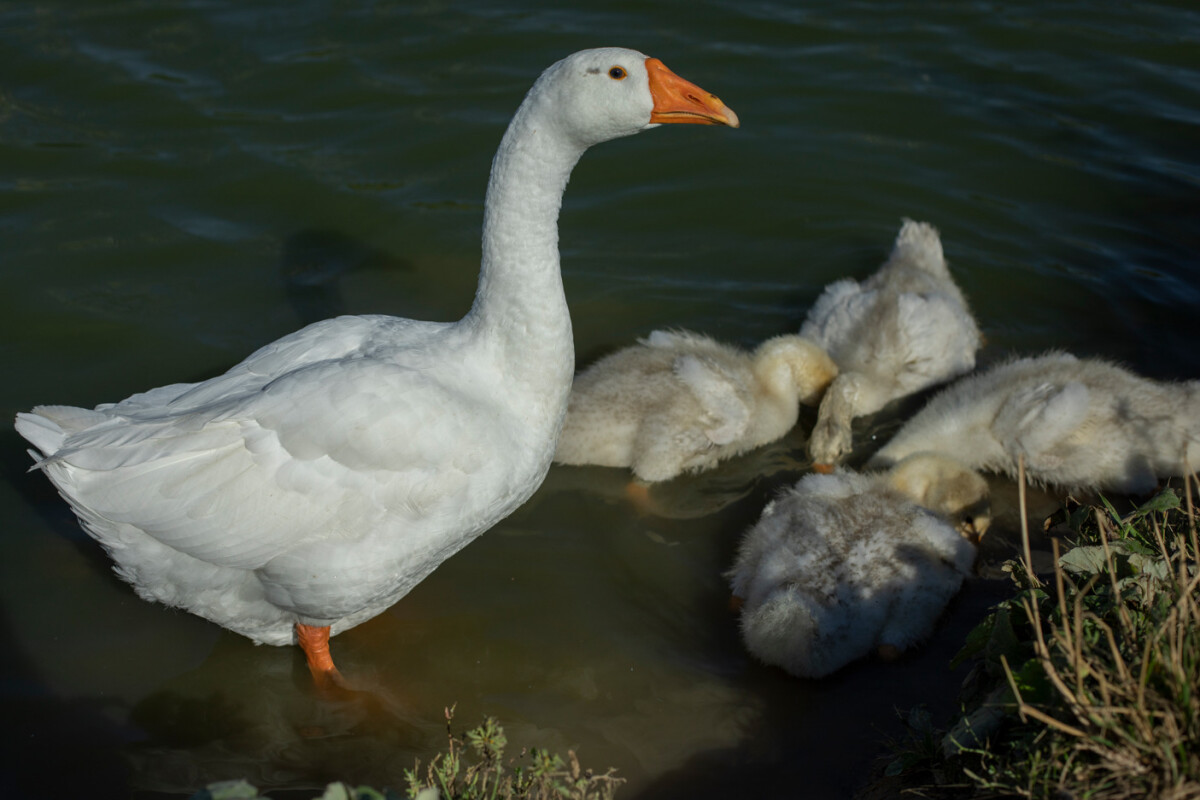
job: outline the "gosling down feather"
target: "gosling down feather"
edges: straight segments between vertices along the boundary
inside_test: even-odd
[[[869,466],[884,467],[918,451],[939,451],[980,470],[1018,476],[1018,458],[1024,457],[1027,475],[1035,482],[1075,492],[1110,491],[1139,495],[1153,490],[1160,478],[1192,474],[1200,461],[1200,381],[1173,383],[1153,381],[1101,359],[1080,359],[1064,352],[1007,361],[944,389],[898,431],[872,458]]]
[[[474,303],[466,317],[452,324],[383,316],[345,316],[317,322],[258,350],[223,375],[200,383],[165,386],[91,409],[44,405],[17,416],[16,428],[36,449],[32,456],[141,597],[185,609],[266,645],[302,644],[317,683],[341,680],[328,654],[328,637],[381,613],[450,556],[514,510],[534,492],[549,468],[575,368],[571,329],[559,268],[557,220],[564,188],[574,164],[589,146],[672,122],[738,125],[737,117],[717,97],[676,76],[659,61],[628,49],[605,48],[579,52],[554,64],[537,79],[507,128],[493,162],[485,203],[481,271]]]
[[[819,347],[796,335],[772,337],[750,353],[697,333],[655,331],[637,344],[609,354],[576,376],[554,459],[560,463],[628,467],[643,482],[665,481],[684,472],[712,468],[719,461],[779,439],[796,424],[800,403],[815,404],[838,369]]]
[[[840,370],[824,396],[809,443],[809,452],[817,468],[827,468],[842,461],[852,450],[851,421],[856,417],[874,413],[890,402],[973,370],[982,338],[961,291],[949,273],[937,230],[930,224],[905,219],[886,263],[863,283],[848,278],[829,285],[810,310],[800,333],[826,349]]]
[[[928,636],[945,607],[972,570],[976,551],[974,543],[988,525],[987,484],[980,475],[942,456],[921,453],[885,473],[859,474],[841,468],[830,474],[810,474],[772,501],[741,542],[735,565],[728,574],[735,596],[742,599],[740,629],[746,648],[759,659],[799,677],[820,678],[876,650],[887,656],[897,655]]]

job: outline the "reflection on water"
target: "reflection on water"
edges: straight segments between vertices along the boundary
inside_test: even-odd
[[[330,773],[342,771],[374,785],[396,784],[396,778],[413,765],[412,754],[441,746],[428,722],[405,712],[400,704],[383,702],[378,694],[360,693],[339,700],[321,697],[308,690],[312,677],[290,649],[245,647],[245,641],[225,632],[210,655],[197,669],[178,675],[140,700],[130,711],[130,721],[144,732],[147,738],[126,751],[139,788],[156,791],[186,793],[211,782],[241,775],[261,789],[292,787],[323,788]]]
[[[601,498],[614,507],[631,513],[676,520],[684,520],[708,517],[745,498],[757,489],[778,485],[781,478],[789,475],[795,481],[809,466],[809,462],[797,460],[803,454],[806,440],[805,430],[812,427],[812,409],[802,410],[801,421],[788,435],[751,453],[722,462],[721,468],[648,485],[637,482],[629,471],[589,466],[556,466],[528,507],[555,497],[559,493],[576,493]]]
[[[902,215],[933,222],[988,340],[980,364],[1055,347],[1116,358],[1155,378],[1200,376],[1200,218],[1197,211],[1200,13],[1185,4],[960,5],[706,2],[688,11],[614,4],[574,13],[550,3],[456,8],[388,3],[80,3],[51,2],[0,6],[0,280],[0,403],[8,416],[38,403],[100,404],[157,385],[209,376],[304,322],[343,311],[450,320],[468,309],[476,279],[483,192],[491,156],[506,120],[539,70],[573,49],[620,42],[647,51],[731,103],[744,127],[718,138],[693,129],[651,133],[590,151],[574,173],[560,220],[564,273],[580,362],[590,361],[658,328],[683,327],[746,346],[795,329],[827,282],[870,274],[883,261]],[[128,797],[131,789],[180,795],[209,780],[246,776],[272,788],[316,787],[333,778],[402,786],[401,770],[444,746],[444,707],[457,703],[460,730],[491,714],[504,723],[511,745],[576,750],[585,765],[620,768],[626,797],[795,796],[845,796],[860,780],[899,709],[927,702],[936,720],[954,707],[947,661],[988,603],[1007,590],[997,565],[1017,550],[1016,492],[1010,481],[992,480],[998,518],[982,544],[982,576],[968,582],[930,643],[892,665],[866,660],[825,681],[799,681],[753,662],[741,649],[724,577],[740,536],[775,490],[803,475],[811,409],[782,441],[699,474],[631,493],[624,471],[555,467],[531,503],[445,564],[393,609],[334,640],[341,668],[388,698],[317,699],[293,650],[259,647],[194,617],[137,600],[28,460],[14,431],[0,429],[0,548],[4,712],[21,737],[2,753],[0,795]],[[855,425],[856,466],[922,402],[913,397]],[[1041,495],[1030,515],[1036,525],[1054,503]]]

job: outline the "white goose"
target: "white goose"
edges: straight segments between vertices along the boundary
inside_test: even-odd
[[[576,376],[554,459],[559,463],[628,467],[644,482],[666,481],[682,473],[714,467],[719,461],[768,443],[785,435],[798,421],[799,403],[814,404],[838,370],[827,354],[811,342],[795,335],[778,336],[761,343],[752,353],[689,331],[655,331],[639,342],[600,359]]]
[[[577,52],[543,72],[517,111],[495,155],[486,198],[481,271],[474,306],[461,321],[446,324],[382,316],[341,317],[312,324],[257,351],[225,374],[201,383],[166,386],[92,409],[45,405],[17,416],[16,429],[40,451],[30,453],[116,563],[115,569],[143,598],[186,609],[263,644],[302,644],[315,679],[322,685],[341,682],[328,651],[328,638],[387,609],[447,558],[518,507],[534,492],[549,468],[570,388],[574,361],[570,322],[559,270],[557,218],[571,168],[589,146],[670,122],[738,125],[737,117],[718,98],[670,72],[660,61],[628,49],[606,48]]]
[[[740,628],[747,650],[766,663],[779,666],[796,676],[813,678],[825,676],[876,649],[884,656],[896,655],[926,637],[974,564],[976,542],[989,524],[986,480],[963,465],[937,454],[916,454],[886,473],[860,474],[844,470],[807,476],[773,500],[744,538],[729,576],[735,597],[742,601]]]
[[[1100,359],[1079,359],[1063,352],[1044,355],[1012,360],[962,380],[939,393],[872,457],[868,466],[885,467],[919,451],[940,451],[976,469],[1018,475],[1018,459],[1023,455],[1030,480],[1072,491],[1108,490],[1130,494],[1151,492],[1159,478],[1191,474],[1200,464],[1200,381],[1167,383],[1150,380]]]
[[[800,333],[826,349],[839,367],[839,374],[825,393],[809,443],[809,451],[817,470],[827,470],[844,459],[852,449],[851,419],[881,410],[887,403],[972,370],[982,337],[964,298],[948,269],[937,230],[929,224],[905,219],[886,263],[865,282],[843,279],[828,286],[811,309]]]

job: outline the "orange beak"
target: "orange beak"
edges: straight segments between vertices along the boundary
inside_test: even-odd
[[[820,474],[832,474],[835,470],[834,464],[814,463],[812,466],[813,471]]]
[[[650,119],[651,123],[670,123],[719,124],[737,128],[740,124],[737,115],[716,96],[683,79],[671,71],[658,58],[647,58],[645,64],[649,78],[649,85],[654,104]]]

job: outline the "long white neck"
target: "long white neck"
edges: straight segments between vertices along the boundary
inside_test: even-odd
[[[486,197],[480,277],[475,301],[463,324],[471,329],[478,342],[486,344],[494,363],[501,365],[506,386],[525,395],[532,394],[563,414],[574,366],[572,330],[560,272],[557,223],[563,194],[571,171],[586,147],[561,135],[539,110],[539,103],[532,96],[523,103],[505,133],[494,160]]]

